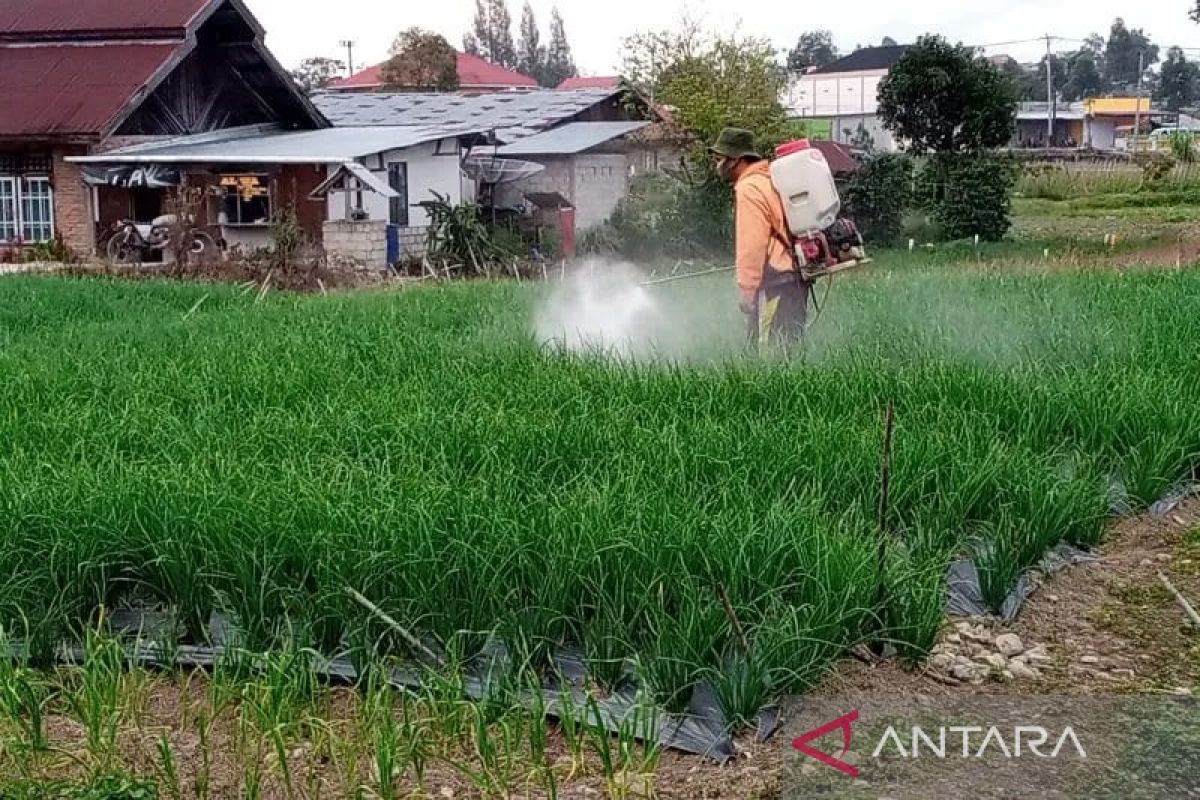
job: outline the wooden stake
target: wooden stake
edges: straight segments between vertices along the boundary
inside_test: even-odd
[[[265,297],[270,288],[270,284],[273,274],[273,270],[270,270],[265,278],[260,291],[256,299],[255,304],[260,303]]]
[[[894,404],[889,400],[885,413],[884,433],[881,456],[880,495],[878,508],[877,587],[876,603],[880,616],[879,624],[881,629],[885,627],[883,619],[887,605],[886,572],[887,539],[889,535],[887,520],[890,497],[890,483],[891,455],[894,432]],[[886,643],[879,638],[871,643],[871,650],[877,656],[882,656],[886,648]]]
[[[183,315],[182,319],[185,321],[191,317],[211,295],[205,294]]]
[[[367,598],[352,588],[347,586],[345,590],[349,596],[398,633],[411,647],[424,655],[440,666],[444,666],[443,660],[414,636]]]
[[[318,286],[323,296],[327,296],[328,293],[326,287],[322,281],[322,280],[318,278],[317,281]]]
[[[1191,623],[1200,629],[1200,616],[1188,601],[1170,581],[1163,572],[1159,571],[1158,577],[1167,590],[1172,593],[1176,600],[1186,613]]]
[[[743,649],[743,653],[748,655],[750,652],[750,646],[748,640],[732,606],[724,586],[719,581],[716,585],[716,590],[725,612]]]

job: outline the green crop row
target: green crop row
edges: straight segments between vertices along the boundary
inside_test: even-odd
[[[0,280],[0,626],[26,633],[41,650],[106,607],[137,600],[172,608],[190,639],[204,641],[213,610],[233,618],[246,646],[260,649],[299,639],[320,649],[405,653],[407,642],[347,595],[361,592],[411,632],[467,658],[495,634],[540,665],[559,644],[582,645],[598,682],[615,686],[630,659],[639,678],[673,708],[697,679],[712,678],[730,715],[748,716],[770,695],[807,689],[846,645],[882,634],[915,659],[929,648],[942,621],[945,566],[961,553],[976,555],[990,602],[998,605],[1019,571],[1060,538],[1086,546],[1101,536],[1110,477],[1118,474],[1137,501],[1150,502],[1190,469],[1200,446],[1200,275],[1192,273],[979,275],[912,268],[890,271],[880,268],[837,284],[802,356],[790,364],[741,356],[741,322],[722,279],[661,287],[654,294],[673,331],[666,363],[563,354],[536,342],[530,330],[542,289],[527,285],[477,284],[355,296],[255,299],[212,287],[22,278]],[[880,567],[879,476],[883,408],[897,409],[890,500]]]

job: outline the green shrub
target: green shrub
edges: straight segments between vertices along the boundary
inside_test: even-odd
[[[844,214],[855,221],[865,239],[870,243],[891,244],[897,241],[902,234],[904,215],[912,201],[913,162],[909,156],[902,154],[880,153],[868,158],[859,171],[846,180],[841,189]]]
[[[610,233],[588,242],[589,247],[615,245],[615,249],[630,258],[649,258],[662,256],[689,257],[726,252],[732,248],[734,225],[732,194],[729,186],[711,179],[692,179],[687,176],[651,175],[635,180],[628,195],[621,201],[609,222]]]
[[[929,157],[920,171],[916,185],[917,200],[949,239],[969,238],[975,235],[986,241],[999,241],[1011,227],[1011,195],[1016,176],[1015,164],[1008,158],[999,154],[975,153],[971,154],[938,154]]]

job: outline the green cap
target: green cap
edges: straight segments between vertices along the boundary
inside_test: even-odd
[[[757,159],[761,158],[755,148],[754,134],[748,130],[733,128],[726,128],[719,135],[715,144],[709,148],[712,153],[733,159],[750,158]]]

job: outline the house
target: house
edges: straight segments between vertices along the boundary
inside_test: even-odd
[[[582,231],[604,222],[628,189],[629,178],[643,172],[656,172],[677,162],[682,143],[646,101],[617,87],[568,90],[538,90],[516,93],[508,92],[467,97],[453,94],[376,93],[372,94],[324,93],[313,98],[317,105],[336,126],[426,126],[487,132],[489,144],[476,146],[471,152],[474,157],[518,161],[536,166],[535,174],[489,187],[486,200],[496,207],[515,209],[530,197],[558,196],[557,202],[575,208],[575,226]],[[413,203],[431,198],[413,183]],[[462,196],[471,200],[469,186]]]
[[[539,89],[536,79],[489,62],[481,57],[467,53],[457,52],[457,71],[459,83],[458,94],[475,94],[508,91]],[[334,92],[377,92],[384,89],[383,74],[383,63],[366,68],[349,77],[333,82],[327,89]]]
[[[101,175],[87,172],[76,159],[116,148],[183,135],[206,135],[226,129],[267,124],[286,131],[318,131],[329,123],[298,89],[265,47],[262,29],[240,0],[94,0],[72,3],[61,0],[25,0],[11,5],[0,20],[0,170],[0,242],[35,243],[59,238],[76,253],[91,252],[98,230],[125,216],[148,219],[164,211],[162,189],[145,173],[117,170]],[[303,190],[315,178],[292,165],[281,165],[276,177]]]
[[[479,137],[465,125],[437,126],[327,127],[310,131],[286,131],[263,126],[229,129],[216,134],[177,137],[71,159],[101,174],[145,174],[157,171],[184,177],[189,185],[215,186],[221,193],[219,207],[208,209],[208,223],[219,228],[224,241],[247,248],[270,248],[273,209],[290,205],[305,232],[332,254],[346,255],[381,269],[388,263],[386,242],[389,227],[395,230],[391,262],[407,251],[422,248],[428,221],[418,202],[439,193],[456,205],[474,193],[462,176],[459,162]],[[379,245],[372,250],[364,241]]]
[[[819,131],[827,125],[833,141],[847,143],[861,135],[860,129],[870,136],[876,149],[890,152],[897,149],[896,143],[878,117],[878,88],[883,79],[908,50],[908,46],[899,45],[863,48],[820,68],[792,75],[783,103],[792,117],[810,123],[810,130]]]
[[[1131,134],[1139,116],[1143,132],[1148,131],[1154,124],[1174,116],[1153,108],[1149,98],[1124,97],[1094,98],[1074,103],[1057,102],[1053,106],[1044,102],[1023,102],[1018,106],[1017,127],[1010,145],[1014,147],[1073,147],[1107,150],[1119,149],[1127,136]],[[1048,140],[1051,114],[1054,119],[1054,136]]]

